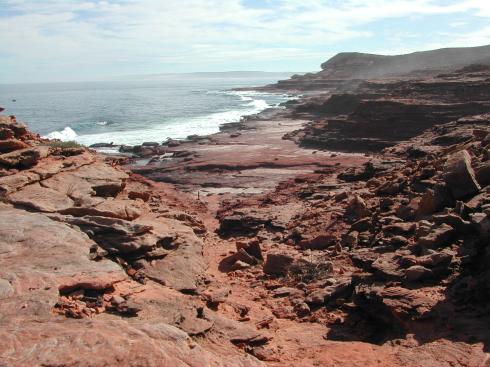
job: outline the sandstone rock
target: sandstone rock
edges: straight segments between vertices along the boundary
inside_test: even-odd
[[[422,246],[428,248],[437,248],[446,245],[453,237],[456,231],[452,227],[446,224],[442,224],[437,227],[432,229],[428,235],[421,237],[417,240],[417,245]]]
[[[414,282],[423,280],[428,279],[432,277],[432,271],[420,265],[414,265],[405,270],[405,278],[407,281]]]
[[[410,290],[399,287],[392,287],[386,288],[379,286],[360,285],[355,288],[354,297],[353,296],[354,303],[376,320],[378,320],[386,326],[406,332],[411,329],[411,321],[420,320],[427,316],[432,309],[438,302],[437,298],[432,298],[416,290]]]
[[[0,140],[9,140],[13,138],[14,138],[14,134],[12,130],[4,127],[0,127]]]
[[[416,259],[417,264],[420,265],[431,268],[439,266],[444,267],[445,267],[449,266],[453,258],[453,255],[449,253],[443,252],[436,252],[431,254],[420,257]]]
[[[331,235],[328,235],[322,234],[315,237],[307,238],[304,239],[299,242],[299,246],[304,249],[312,249],[317,250],[324,249],[330,246],[335,244],[337,242],[337,238]]]
[[[37,146],[39,147],[27,148],[18,150],[8,153],[0,155],[0,164],[10,168],[28,168],[36,164],[40,159],[44,158],[48,155],[49,151],[49,147],[45,146]]]
[[[127,173],[101,162],[96,162],[93,164],[83,166],[73,172],[74,176],[82,179],[88,182],[97,195],[106,197],[109,196],[114,196],[118,193],[125,187],[125,183],[128,177]]]
[[[422,220],[417,223],[416,228],[415,234],[416,238],[418,238],[426,236],[430,233],[432,228],[434,225],[435,224],[426,220]]]
[[[95,201],[93,207],[90,202],[83,202],[85,198],[81,198],[78,202],[80,206],[72,207],[62,212],[65,214],[70,214],[76,216],[83,216],[87,215],[94,216],[100,216],[116,218],[128,220],[133,220],[140,217],[145,207],[144,203],[140,201],[108,198],[107,200]]]
[[[74,201],[67,196],[52,189],[43,187],[37,183],[35,183],[25,187],[22,189],[8,196],[8,200],[14,204],[26,206],[43,212],[56,212],[65,210],[74,206]]]
[[[250,255],[259,260],[263,260],[262,250],[261,249],[260,244],[258,241],[254,241],[246,242],[245,243],[237,241],[236,246],[237,250],[243,249]]]
[[[444,169],[444,178],[455,199],[463,199],[476,194],[481,189],[477,181],[476,182],[475,174],[471,166],[471,158],[467,150],[462,150],[450,156],[446,162]]]
[[[271,219],[269,218],[265,218],[259,215],[247,214],[236,214],[230,215],[225,217],[220,220],[220,226],[219,231],[221,235],[228,235],[237,233],[244,234],[255,233],[259,231],[266,223],[270,223]]]
[[[299,317],[303,317],[309,315],[311,312],[310,308],[307,303],[303,302],[296,304],[294,308],[295,311]]]
[[[283,276],[287,275],[290,267],[293,262],[293,257],[285,254],[275,253],[268,253],[267,256],[266,261],[263,268],[264,273],[270,275]]]
[[[149,147],[155,147],[161,145],[157,142],[144,142],[143,141],[142,146]]]
[[[0,140],[0,153],[8,153],[16,150],[28,148],[29,146],[25,143],[19,140],[15,139],[10,139],[6,140]]]
[[[352,224],[351,229],[354,231],[363,232],[372,229],[372,222],[371,218],[364,218],[362,219],[361,219]]]
[[[398,222],[400,223],[396,223],[384,226],[382,228],[385,235],[412,235],[415,229],[415,223],[411,222]]]
[[[444,223],[449,225],[455,229],[459,233],[466,234],[471,233],[475,231],[475,227],[469,221],[463,220],[459,215],[452,213],[447,214],[441,214],[432,216],[432,220],[437,224],[441,224]]]
[[[279,287],[281,288],[274,289],[271,293],[272,296],[276,298],[287,297],[287,296],[295,298],[296,297],[302,297],[304,296],[304,292],[296,288],[288,287]]]
[[[43,284],[53,287],[56,291],[55,295],[51,290],[43,290],[44,286],[38,289],[39,297],[55,297],[50,299],[51,305],[55,303],[58,296],[57,290],[63,291],[80,288],[85,289],[105,289],[110,287],[116,282],[126,279],[126,275],[119,266],[108,260],[96,262],[89,260],[88,254],[93,242],[84,234],[62,223],[58,223],[49,219],[43,215],[30,213],[20,210],[1,206],[0,211],[0,257],[0,279],[15,279],[14,286],[15,290],[30,298],[29,293],[24,293],[23,289],[35,284]]]
[[[145,274],[150,278],[160,283],[165,284],[179,291],[189,293],[195,293],[198,287],[206,267],[206,262],[203,256],[203,243],[201,239],[197,237],[192,229],[178,221],[169,219],[140,217],[136,221],[139,225],[153,226],[152,233],[156,237],[158,246],[161,246],[168,242],[168,238],[173,238],[171,245],[172,251],[163,258],[153,260],[145,269]]]
[[[236,367],[240,366],[255,367],[264,366],[261,362],[250,356],[241,356],[219,357],[203,349],[192,341],[189,335],[175,327],[162,322],[136,322],[130,323],[124,320],[81,320],[68,326],[64,323],[59,321],[51,321],[47,323],[24,323],[22,331],[13,323],[1,329],[0,334],[4,342],[0,347],[0,359],[9,365],[15,367],[41,365],[61,366],[69,363],[81,366],[105,366],[112,365],[118,359],[121,366],[153,366],[162,365],[171,366],[194,367],[223,366]],[[57,345],[56,351],[51,347]],[[74,350],[80,351],[74,354]]]
[[[239,261],[245,263],[249,265],[256,265],[258,262],[256,258],[252,256],[242,248],[236,252],[233,256],[233,257],[235,261]]]
[[[393,248],[398,248],[406,246],[409,242],[407,238],[403,236],[399,235],[398,235],[386,239],[386,243],[389,245],[395,247]]]
[[[14,192],[23,187],[27,185],[40,180],[40,176],[33,172],[29,172],[26,171],[7,176],[0,177],[0,197],[10,193]]]
[[[380,254],[375,261],[371,264],[371,268],[374,270],[376,277],[386,280],[397,281],[403,278],[404,273],[399,263],[399,255],[392,252],[387,252],[389,253]]]
[[[442,208],[440,200],[436,196],[435,191],[431,189],[427,189],[419,201],[417,211],[417,215],[421,217],[431,214],[438,211]]]
[[[325,299],[330,295],[330,290],[326,289],[318,289],[308,294],[306,298],[305,297],[305,302],[310,305],[317,306],[323,305],[325,303]]]
[[[344,245],[351,248],[355,248],[357,245],[358,244],[359,232],[358,232],[354,230],[346,234],[342,237],[342,241],[343,245]]]
[[[370,215],[370,212],[365,202],[359,195],[355,195],[351,200],[347,209],[349,212],[355,215],[359,218],[365,217]]]
[[[471,215],[471,221],[475,226],[478,232],[481,239],[485,241],[489,239],[490,239],[490,219],[487,214],[483,213],[476,213]]]
[[[475,174],[477,182],[483,187],[484,186],[490,185],[490,162],[486,161],[488,162],[485,162],[476,169],[476,173]]]

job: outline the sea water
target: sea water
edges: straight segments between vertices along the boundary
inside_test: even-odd
[[[200,77],[196,75],[180,76],[176,75],[157,80],[32,84],[0,85],[0,106],[6,108],[5,113],[15,115],[19,121],[24,121],[31,130],[46,137],[69,141],[73,140],[85,145],[97,143],[108,143],[134,145],[149,141],[164,142],[167,138],[181,139],[193,134],[204,135],[218,132],[221,124],[240,121],[243,116],[258,113],[268,108],[277,106],[291,97],[285,94],[275,94],[250,91],[233,91],[231,89],[264,85],[277,81],[278,76],[244,77]]]

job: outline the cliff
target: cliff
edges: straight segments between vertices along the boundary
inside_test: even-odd
[[[404,55],[389,56],[351,52],[339,53],[321,65],[322,70],[317,73],[310,73],[302,76],[298,75],[263,88],[267,90],[317,91],[338,91],[349,90],[357,86],[360,80],[379,78],[399,78],[403,76],[410,78],[418,76],[429,76],[455,69],[471,64],[490,64],[490,46],[481,46],[479,47],[457,48],[449,48],[412,53]]]
[[[465,68],[431,77],[402,80],[383,80],[363,81],[353,92],[305,98],[294,106],[294,114],[306,118],[307,116],[313,120],[306,128],[289,135],[305,146],[352,152],[377,151],[418,135],[431,126],[456,120],[469,115],[490,113],[490,66],[482,65],[474,65]]]

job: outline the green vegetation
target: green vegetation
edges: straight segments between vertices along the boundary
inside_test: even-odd
[[[53,148],[80,148],[84,147],[84,146],[74,141],[64,141],[52,140],[48,142],[45,144]]]

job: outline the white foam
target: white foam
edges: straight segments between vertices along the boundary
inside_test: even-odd
[[[98,143],[113,143],[117,145],[137,145],[147,141],[157,141],[164,142],[167,138],[176,139],[183,139],[190,135],[209,135],[219,132],[219,127],[224,124],[238,122],[245,116],[258,113],[270,107],[266,100],[260,97],[270,96],[272,94],[268,93],[249,91],[216,91],[212,92],[239,96],[243,103],[241,108],[188,119],[177,119],[172,121],[168,121],[141,129],[135,130],[127,130],[106,132],[93,134],[79,135],[69,127],[67,127],[61,131],[56,131],[47,135],[46,138],[65,140],[74,140],[82,144],[87,145]]]
[[[77,134],[76,133],[73,129],[69,127],[65,127],[64,129],[60,131],[56,131],[52,132],[45,136],[43,136],[43,138],[50,139],[58,139],[62,141],[71,141],[76,139],[77,138]]]

